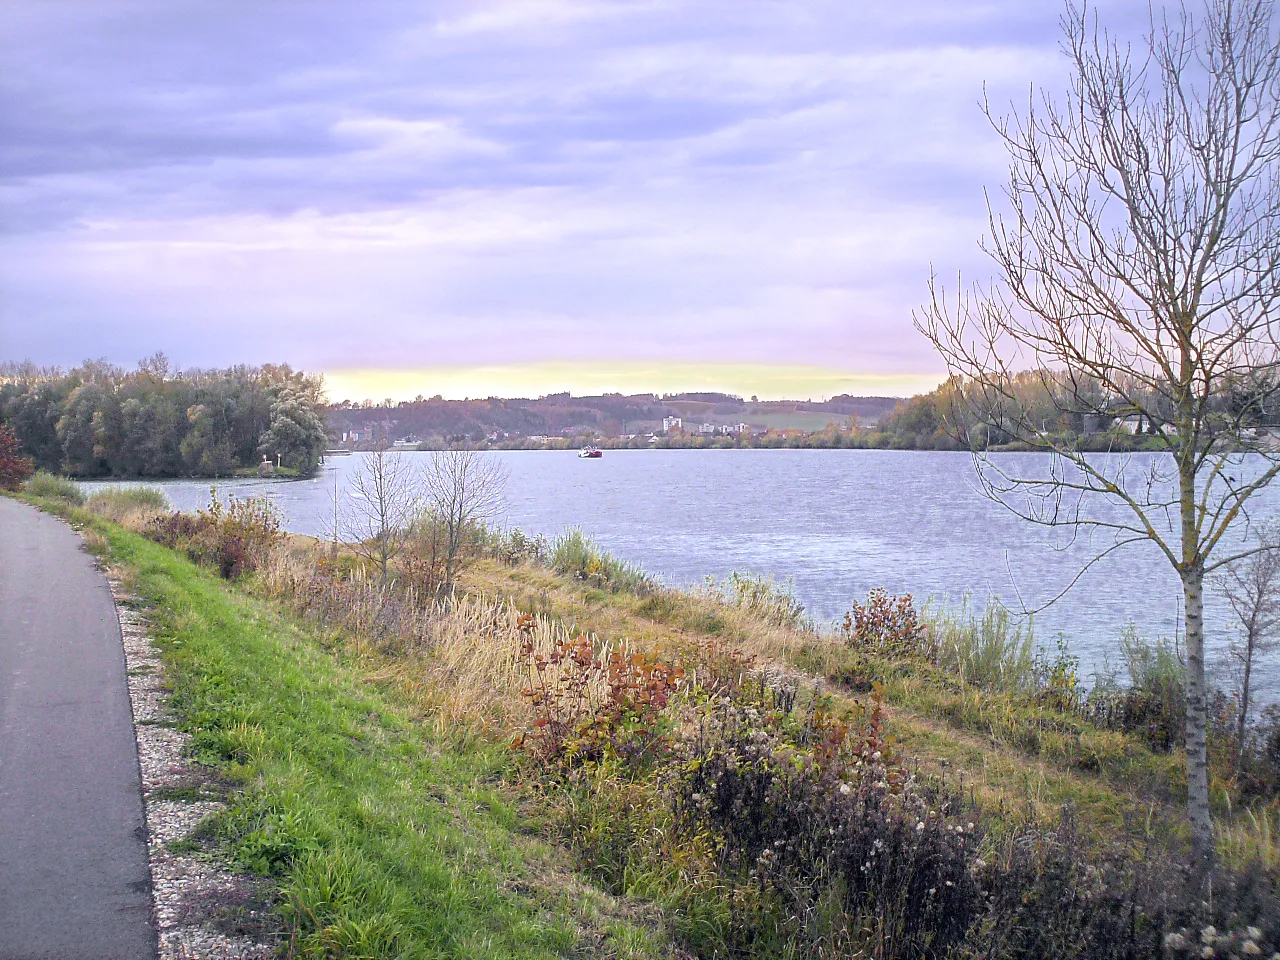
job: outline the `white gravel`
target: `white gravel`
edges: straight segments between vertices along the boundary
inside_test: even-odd
[[[218,929],[220,919],[226,926],[230,913],[256,924],[264,907],[255,883],[200,853],[174,852],[169,845],[192,836],[200,824],[224,805],[206,794],[217,795],[217,785],[210,773],[181,756],[187,738],[173,727],[173,718],[168,708],[161,661],[152,647],[145,622],[120,580],[108,575],[122,630],[144,793],[156,928],[159,934],[159,960],[255,960],[272,956],[274,946]]]

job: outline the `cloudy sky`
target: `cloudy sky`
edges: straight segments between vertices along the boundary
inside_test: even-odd
[[[300,0],[1,0],[0,5],[0,357],[66,365],[99,356],[128,365],[160,349],[183,367],[283,361],[326,373],[334,398],[722,388],[765,396],[911,392],[936,383],[942,367],[910,323],[930,273],[987,275],[976,244],[985,224],[984,186],[998,191],[1006,161],[978,106],[985,86],[994,102],[1026,97],[1030,83],[1057,90],[1067,78],[1052,0],[904,0],[884,4],[842,0],[498,0],[494,2],[304,2]],[[1145,1],[1101,2],[1102,17],[1137,36],[1147,14]]]

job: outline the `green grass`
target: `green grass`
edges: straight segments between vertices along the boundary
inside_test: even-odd
[[[263,602],[203,571],[166,549],[103,521],[91,521],[108,544],[110,561],[123,568],[146,606],[173,691],[173,705],[194,758],[238,786],[228,809],[209,826],[222,852],[243,868],[275,878],[280,888],[279,908],[293,955],[303,957],[534,958],[584,955],[640,957],[660,955],[662,939],[563,867],[555,850],[535,838],[510,803],[504,782],[512,773],[508,751],[461,738],[433,739],[413,711]]]
[[[74,506],[82,506],[85,502],[85,498],[79,486],[70,480],[42,471],[38,471],[25,482],[23,492],[33,497],[59,501]]]

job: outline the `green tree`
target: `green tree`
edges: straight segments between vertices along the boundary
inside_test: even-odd
[[[287,388],[283,388],[272,405],[270,426],[260,439],[258,448],[260,453],[269,458],[279,457],[282,465],[306,475],[314,472],[327,445],[327,437],[323,424],[306,398]]]
[[[71,392],[57,426],[57,433],[62,451],[62,468],[68,473],[79,476],[95,476],[107,472],[107,463],[97,442],[97,432],[95,428],[95,416],[106,404],[106,391],[101,385],[91,382],[79,386]]]

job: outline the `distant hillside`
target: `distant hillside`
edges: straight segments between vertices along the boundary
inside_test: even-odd
[[[326,409],[331,434],[338,438],[357,432],[360,442],[371,439],[446,439],[478,441],[493,435],[508,437],[593,435],[610,438],[662,430],[664,418],[680,417],[686,429],[695,429],[705,422],[721,428],[744,422],[754,430],[779,429],[818,431],[831,423],[844,424],[853,416],[866,425],[888,415],[898,402],[898,398],[838,396],[825,401],[751,401],[721,393],[644,394],[573,397],[567,392],[536,398],[492,398],[471,400],[419,399],[396,404],[366,405],[342,402]]]

